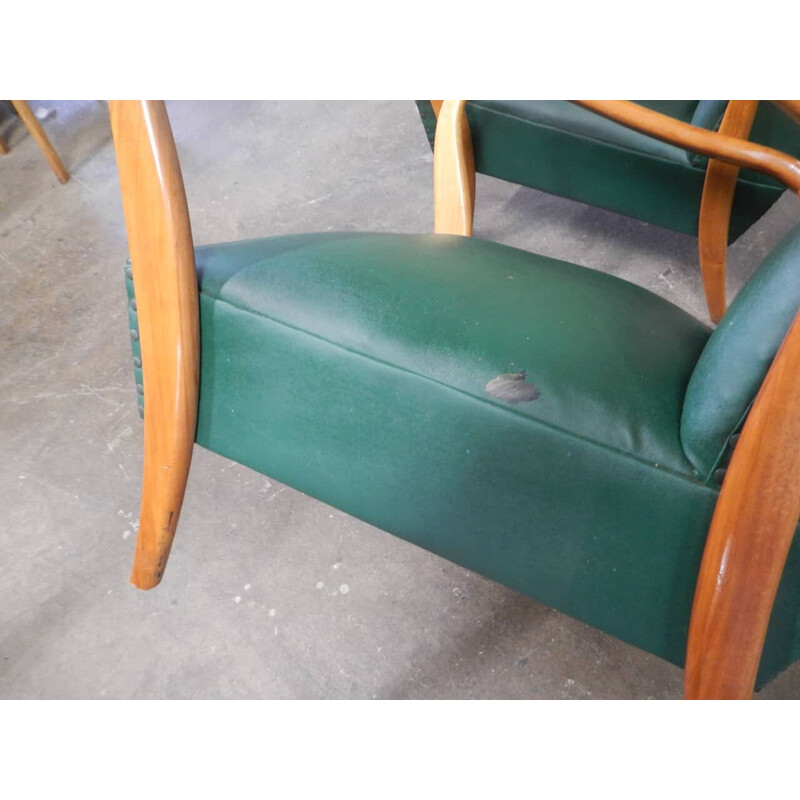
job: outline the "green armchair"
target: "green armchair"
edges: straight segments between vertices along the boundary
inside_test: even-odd
[[[699,257],[710,318],[717,323],[725,311],[725,267],[727,247],[762,216],[786,189],[771,177],[714,160],[619,125],[567,101],[472,101],[466,101],[462,148],[473,151],[467,155],[471,193],[460,190],[457,164],[448,155],[452,150],[445,141],[436,162],[436,232],[471,235],[474,204],[474,172],[479,172],[699,237]],[[800,129],[773,105],[754,101],[666,100],[636,102],[642,106],[695,126],[753,140],[793,155],[800,155]],[[417,101],[419,112],[432,147],[441,101]]]
[[[143,405],[145,448],[142,503],[132,582],[147,589],[161,582],[180,513],[193,445],[208,448],[686,668],[686,697],[746,697],[800,656],[800,548],[791,545],[800,510],[800,308],[800,225],[767,258],[714,331],[668,302],[632,284],[600,272],[485,241],[458,236],[331,233],[283,236],[194,248],[177,154],[163,103],[112,102],[110,107],[131,256],[126,278],[135,373]],[[775,151],[685,124],[623,102],[593,103],[594,110],[668,141],[749,169],[761,169],[800,193],[800,162]]]

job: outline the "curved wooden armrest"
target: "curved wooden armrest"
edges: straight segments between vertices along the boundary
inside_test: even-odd
[[[720,133],[699,128],[628,101],[596,101],[576,100],[575,103],[626,126],[642,132],[661,140],[734,165],[759,171],[776,178],[800,196],[800,161],[780,151]]]
[[[731,460],[714,513],[697,582],[688,641],[684,696],[695,699],[746,699],[751,697],[774,600],[800,515],[800,312],[794,321],[757,396]]]
[[[141,350],[145,410],[144,431],[144,467],[140,521],[131,583],[146,590],[159,584],[170,551],[183,500],[195,436],[199,379],[199,304],[191,228],[179,162],[164,103],[152,101],[110,101],[109,108],[120,179],[133,273]]]

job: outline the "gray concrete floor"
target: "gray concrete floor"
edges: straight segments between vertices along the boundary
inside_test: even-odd
[[[0,131],[12,148],[0,161],[0,491],[5,507],[0,520],[0,698],[679,698],[682,670],[210,452],[197,448],[179,530],[163,584],[147,594],[127,585],[137,523],[142,435],[131,368],[123,273],[127,247],[107,111],[104,102],[45,102],[57,112],[44,125],[73,178],[61,187],[26,131],[8,113],[0,117]],[[413,103],[409,102],[169,103],[197,244],[306,231],[343,230],[426,232],[432,230],[431,154]],[[660,293],[705,320],[695,239],[479,175],[476,235],[612,272]],[[730,250],[729,265],[731,293],[752,273],[762,256],[799,217],[796,199],[786,196]],[[792,667],[758,695],[767,698],[800,698],[800,668]]]

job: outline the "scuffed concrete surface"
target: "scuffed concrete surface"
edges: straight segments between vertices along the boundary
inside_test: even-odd
[[[165,580],[154,592],[138,592],[127,583],[137,524],[142,435],[131,368],[123,272],[127,248],[107,111],[104,102],[33,102],[56,110],[44,125],[73,178],[61,187],[25,130],[1,107],[0,130],[12,151],[0,160],[0,494],[5,500],[0,526],[0,698],[678,698],[683,674],[673,666],[203,449],[197,448],[181,522]],[[431,154],[413,102],[169,103],[183,170],[197,244],[285,233],[333,230],[424,232],[432,231]],[[705,320],[695,239],[479,175],[475,235],[612,272],[658,292]],[[734,292],[798,216],[798,201],[788,195],[730,249],[728,286]],[[800,698],[800,670],[794,666],[758,695],[767,698]]]

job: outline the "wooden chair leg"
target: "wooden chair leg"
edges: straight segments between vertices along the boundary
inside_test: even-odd
[[[471,137],[466,114],[466,100],[443,102],[438,115],[434,147],[434,232],[439,233],[472,236],[475,195],[475,169]]]
[[[726,294],[725,290],[726,260],[730,217],[739,170],[737,166],[710,159],[708,163],[701,203],[698,236],[700,266],[710,318],[716,324],[726,312]],[[723,134],[746,139],[749,135],[757,108],[757,101],[730,101],[719,130]]]
[[[70,179],[67,171],[45,133],[42,127],[25,100],[11,100],[13,105],[19,115],[21,120],[41,149],[58,179],[61,183],[65,183]]]
[[[4,154],[2,155],[8,154],[9,150],[9,149],[5,141],[1,138],[0,139],[0,154]]]
[[[159,584],[170,552],[183,501],[196,431],[199,373],[199,305],[192,236],[184,188],[176,149],[163,102],[111,101],[109,107],[119,171],[129,243],[139,325],[144,395],[144,467],[140,521],[131,583],[146,590]]]

